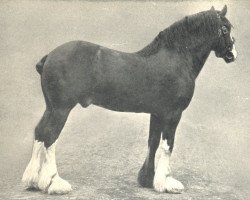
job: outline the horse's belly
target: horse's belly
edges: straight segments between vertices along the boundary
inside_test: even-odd
[[[139,113],[143,112],[146,113],[150,113],[151,111],[151,105],[150,105],[147,103],[140,100],[131,98],[125,97],[122,95],[117,96],[115,95],[111,95],[95,94],[95,95],[92,99],[92,104],[111,110],[115,111],[124,112],[132,112]]]

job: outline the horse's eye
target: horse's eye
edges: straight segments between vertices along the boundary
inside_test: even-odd
[[[223,34],[227,34],[228,32],[228,30],[226,26],[222,26],[222,30]]]

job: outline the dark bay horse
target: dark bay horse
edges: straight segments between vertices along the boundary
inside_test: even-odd
[[[60,177],[57,171],[55,153],[56,142],[71,110],[78,103],[85,108],[92,104],[116,111],[142,113],[150,113],[150,122],[147,157],[139,173],[138,180],[139,184],[144,187],[153,187],[159,192],[180,193],[184,188],[180,182],[172,177],[169,160],[174,144],[175,132],[183,111],[187,108],[192,98],[196,79],[211,51],[215,51],[216,56],[224,59],[226,63],[234,62],[237,55],[234,44],[234,39],[230,36],[231,24],[226,17],[227,7],[225,6],[220,12],[212,7],[210,10],[186,17],[160,32],[152,42],[140,51],[133,53],[126,53],[110,49],[94,44],[82,41],[72,41],[58,47],[47,55],[43,57],[36,67],[41,77],[41,83],[46,105],[46,109],[42,118],[36,128],[32,157],[25,171],[22,179],[26,187],[39,189],[50,194],[63,194],[71,191],[71,185]],[[155,154],[162,137],[162,143],[159,148],[161,153],[157,167],[155,170]]]

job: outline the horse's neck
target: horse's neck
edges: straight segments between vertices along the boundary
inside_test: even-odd
[[[192,57],[192,66],[189,67],[191,67],[194,78],[197,78],[207,59],[212,49],[212,44],[206,43],[207,44],[202,43],[204,44],[198,44],[189,49],[189,52]]]
[[[167,47],[163,45],[157,40],[155,40],[141,50],[137,52],[136,53],[140,55],[149,59],[152,57],[157,57],[157,54],[161,54],[162,57],[162,50],[163,48],[167,48],[165,52],[168,54],[168,51],[175,52],[178,54],[183,54],[179,57],[182,57],[189,60],[191,58],[192,62],[187,66],[185,67],[190,67],[190,70],[194,79],[196,79],[205,63],[212,49],[212,45],[213,39],[208,37],[210,36],[205,37],[201,35],[200,37],[189,35],[186,40],[185,43],[181,40],[180,41],[176,40],[173,46],[169,47]]]
[[[212,49],[213,41],[214,40],[213,36],[207,35],[208,36],[200,35],[201,36],[194,35],[190,35],[186,38],[185,42],[180,41],[176,41],[176,43],[174,47],[173,46],[173,50],[176,50],[176,52],[182,54],[181,58],[182,57],[187,60],[191,61],[192,62],[188,62],[187,66],[190,70],[191,74],[194,79],[196,79],[205,63]]]

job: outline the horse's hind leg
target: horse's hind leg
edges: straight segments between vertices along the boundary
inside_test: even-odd
[[[43,142],[36,139],[35,139],[33,144],[33,148],[31,160],[26,168],[22,178],[22,181],[27,189],[38,189],[38,186],[39,172],[41,168],[41,156],[44,150],[44,146]],[[50,111],[46,109],[46,110],[36,129],[40,129],[39,127],[45,126],[44,125],[48,119]]]
[[[27,189],[38,189],[38,182],[40,166],[41,158],[41,154],[43,150],[43,142],[38,142],[40,141],[35,140],[33,146],[33,150],[31,159],[27,167],[26,168],[22,178],[22,181]]]
[[[70,111],[74,106],[57,106],[56,108],[52,108],[48,106],[42,118],[37,126],[35,130],[35,138],[32,156],[31,160],[28,166],[25,171],[22,179],[25,183],[26,187],[34,187],[50,194],[56,193],[57,194],[62,194],[71,191],[71,185],[66,181],[60,178],[57,171],[55,153],[55,149],[56,141],[66,121]],[[42,149],[44,149],[44,159],[40,162],[40,156],[42,152]]]
[[[54,108],[50,110],[47,118],[45,123],[37,127],[36,132],[35,139],[39,141],[43,141],[45,149],[45,158],[42,164],[39,176],[38,184],[38,188],[50,194],[62,194],[71,191],[71,185],[66,181],[60,178],[58,174],[56,164],[55,151],[56,141],[66,121],[70,111],[73,107],[57,107],[59,108]]]

